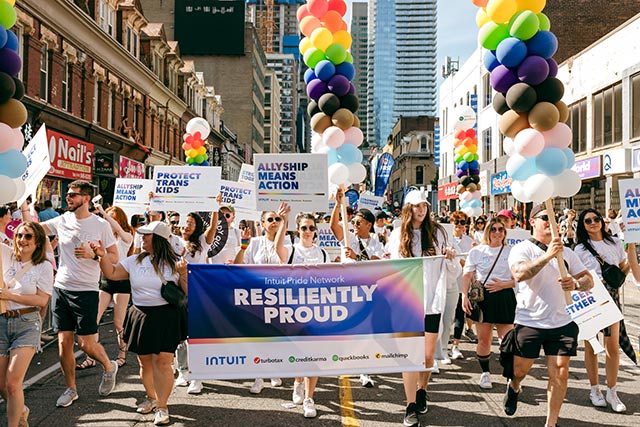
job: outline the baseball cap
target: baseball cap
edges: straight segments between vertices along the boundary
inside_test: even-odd
[[[154,221],[138,228],[137,231],[140,234],[155,234],[167,240],[169,240],[171,233],[169,227],[165,222],[159,221]]]
[[[417,205],[423,202],[426,202],[428,206],[431,206],[428,200],[427,201],[427,196],[425,191],[421,189],[419,190],[416,189],[409,191],[406,195],[404,199],[404,205],[408,204]]]
[[[544,204],[539,204],[535,206],[534,206],[531,211],[529,217],[529,218],[533,218],[539,213],[542,211],[546,210],[546,205]]]
[[[502,209],[504,210],[499,211],[497,215],[498,216],[502,216],[507,217],[511,219],[515,219],[515,216],[511,210],[507,209]]]
[[[235,208],[231,205],[223,205],[219,207],[221,208],[219,209],[225,209],[229,210],[232,214],[235,214]]]

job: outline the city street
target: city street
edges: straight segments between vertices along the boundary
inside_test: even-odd
[[[319,417],[304,420],[301,407],[290,407],[293,379],[285,379],[282,388],[266,387],[258,397],[249,393],[250,381],[205,381],[202,394],[195,396],[186,394],[186,386],[175,389],[169,402],[173,426],[290,426],[294,425],[317,426],[401,426],[404,407],[400,374],[374,376],[375,388],[362,388],[357,378],[320,378],[315,397]],[[127,364],[118,372],[118,384],[114,393],[106,398],[99,397],[97,392],[101,367],[77,372],[80,399],[67,408],[55,408],[55,401],[64,388],[64,380],[57,364],[55,340],[34,360],[27,376],[26,402],[31,409],[30,426],[153,426],[153,415],[140,415],[135,412],[135,404],[144,394],[138,375],[138,366],[132,353],[128,355]],[[492,359],[493,389],[486,391],[478,388],[479,368],[474,356],[475,345],[463,341],[462,350],[467,359],[448,366],[440,366],[440,373],[433,376],[429,391],[430,405],[428,413],[421,417],[422,425],[437,426],[543,426],[546,407],[546,371],[541,363],[534,365],[533,376],[525,380],[521,402],[515,417],[506,417],[502,409],[505,380],[498,375],[500,367],[496,359]],[[628,426],[637,425],[640,402],[640,396],[637,392],[639,369],[622,355],[619,382],[619,394],[628,409],[626,414],[615,414],[609,409],[597,409],[591,406],[588,396],[589,387],[584,368],[582,346],[579,355],[572,361],[568,395],[562,410],[560,423],[562,427]],[[637,350],[640,330],[640,290],[629,281],[625,287],[625,312],[629,334]],[[110,356],[116,354],[115,336],[108,312],[101,330],[103,341]],[[6,420],[4,404],[0,410],[0,419]],[[601,384],[604,369],[601,362]]]

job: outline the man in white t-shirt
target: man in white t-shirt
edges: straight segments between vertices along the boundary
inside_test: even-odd
[[[118,262],[117,248],[111,228],[108,222],[89,212],[89,207],[93,194],[93,185],[85,181],[78,180],[69,184],[66,198],[68,209],[66,213],[41,224],[48,235],[57,235],[59,240],[60,264],[56,277],[52,299],[53,325],[58,332],[59,346],[59,357],[67,388],[55,403],[59,407],[68,407],[78,398],[75,376],[74,333],[77,334],[79,346],[86,354],[100,363],[104,369],[103,377],[99,387],[99,394],[103,396],[109,395],[115,388],[118,365],[115,361],[110,361],[103,347],[97,340],[97,318],[100,271],[99,258],[89,246],[89,242],[96,243],[101,240],[113,265]]]
[[[515,347],[513,364],[514,374],[507,387],[507,392],[504,399],[504,410],[507,415],[513,415],[516,411],[521,382],[526,376],[543,346],[546,354],[549,380],[546,426],[556,426],[563,400],[566,394],[570,356],[576,356],[578,331],[578,327],[566,311],[565,292],[576,290],[587,291],[593,287],[592,277],[575,253],[570,248],[564,248],[560,236],[552,238],[548,215],[544,205],[538,205],[533,208],[530,214],[530,223],[533,228],[532,235],[534,240],[525,240],[514,246],[509,254],[509,265],[516,282],[516,296],[517,302],[514,333]],[[565,278],[561,277],[557,258],[557,254],[562,254],[569,274]]]

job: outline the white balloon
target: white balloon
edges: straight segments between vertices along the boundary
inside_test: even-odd
[[[202,140],[205,140],[208,136],[210,132],[210,127],[208,122],[204,118],[200,117],[197,117],[192,119],[187,123],[186,127],[186,131],[192,135],[196,132],[200,132],[200,136]]]
[[[367,175],[367,171],[365,167],[360,163],[355,163],[348,166],[349,172],[348,180],[353,183],[361,183],[365,179]]]
[[[463,193],[459,195],[459,199],[463,201],[467,201],[472,199],[472,193],[468,191],[464,191]]]
[[[15,196],[17,192],[17,187],[15,181],[11,178],[5,175],[0,175],[0,204],[6,204],[16,200]]]
[[[473,128],[476,122],[476,114],[474,110],[469,106],[461,106],[456,110],[454,118],[454,130],[465,130]]]
[[[572,197],[580,190],[581,186],[581,179],[576,171],[570,169],[566,169],[562,174],[552,177],[554,184],[554,196],[559,197]]]
[[[552,197],[554,193],[554,181],[549,176],[542,174],[534,174],[525,180],[524,187],[525,196],[534,202],[541,203]]]
[[[478,207],[473,209],[473,215],[471,215],[476,217],[482,215],[483,209],[480,207]]]
[[[348,167],[341,163],[335,163],[330,165],[328,169],[329,182],[334,183],[332,184],[340,185],[344,183],[348,180],[349,176],[349,171]]]
[[[16,201],[21,198],[24,194],[26,190],[25,182],[23,181],[21,177],[17,178],[13,180],[16,186],[16,193],[14,197],[14,201],[15,199]]]
[[[514,141],[513,139],[509,137],[505,137],[503,141],[503,149],[505,154],[509,156],[513,155],[514,149]]]
[[[314,153],[321,153],[326,152],[326,150],[330,147],[327,147],[322,138],[319,134],[315,134],[312,138],[311,143],[311,152]]]
[[[524,183],[523,181],[513,180],[511,184],[511,192],[515,199],[516,199],[521,202],[526,203],[531,201],[531,199],[526,196],[523,185]]]
[[[475,191],[471,193],[473,199],[481,200],[482,196],[482,195],[481,191]]]

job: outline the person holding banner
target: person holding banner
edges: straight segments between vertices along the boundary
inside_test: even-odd
[[[501,219],[495,218],[490,220],[486,227],[482,243],[470,250],[463,269],[462,294],[462,303],[463,309],[476,324],[478,339],[476,354],[482,371],[479,382],[480,387],[484,389],[491,389],[492,385],[490,372],[491,346],[494,324],[501,341],[507,332],[512,329],[515,315],[516,299],[513,290],[515,284],[508,263],[510,248],[506,243],[506,228]],[[471,280],[481,281],[484,287],[484,299],[473,304],[469,299],[468,294]]]
[[[161,289],[169,280],[175,282],[187,293],[187,265],[184,260],[180,260],[170,244],[171,230],[165,222],[156,221],[137,229],[143,237],[142,252],[114,263],[106,256],[103,242],[92,243],[91,247],[99,259],[101,271],[110,280],[130,280],[132,304],[129,308],[126,316],[123,336],[128,345],[128,350],[137,354],[140,367],[140,374],[147,398],[137,406],[137,413],[146,414],[156,410],[154,425],[164,425],[170,423],[168,400],[174,385],[173,368],[173,357],[179,343],[183,340],[182,325],[183,319],[177,307],[168,303],[162,296]]]
[[[430,206],[426,193],[422,190],[410,190],[405,197],[400,217],[402,225],[391,233],[389,244],[389,251],[392,259],[444,255],[447,260],[447,269],[451,280],[455,281],[461,270],[460,263],[455,260],[455,250],[447,245],[446,233],[443,227],[433,220],[430,214]],[[431,373],[434,368],[429,368],[422,372],[403,372],[402,377],[407,405],[403,422],[408,427],[418,425],[418,413],[423,414],[428,411],[428,406],[426,390]],[[438,339],[441,320],[441,313],[426,313],[424,322],[425,330],[425,366],[433,367],[435,353]],[[425,288],[425,292],[436,293],[435,285],[429,283]],[[426,300],[431,299],[425,294]]]
[[[513,276],[516,281],[516,298],[517,302],[513,333],[515,344],[515,352],[513,358],[513,377],[508,383],[503,403],[506,415],[516,414],[520,385],[539,356],[540,348],[543,346],[547,360],[548,377],[546,426],[556,426],[561,408],[567,389],[570,356],[576,356],[577,348],[578,327],[566,310],[565,292],[577,290],[586,291],[593,287],[592,277],[579,258],[570,248],[564,247],[560,238],[552,236],[548,213],[544,204],[539,204],[531,210],[529,222],[532,227],[532,239],[519,242],[511,250],[508,261]],[[567,264],[568,275],[562,278],[557,258],[561,254]]]
[[[615,288],[609,285],[603,275],[600,260],[619,267],[623,272],[628,273],[629,269],[626,253],[620,240],[612,235],[605,227],[605,222],[599,212],[592,207],[581,212],[579,216],[576,231],[576,243],[575,251],[587,268],[596,272],[604,284],[607,290],[616,304],[620,308],[619,288]],[[598,369],[598,358],[589,342],[585,340],[585,365],[591,386],[590,399],[593,405],[597,407],[606,407],[608,402],[614,412],[626,412],[626,407],[617,394],[616,389],[620,358],[620,341],[621,335],[626,336],[623,320],[604,329],[604,346],[606,350],[606,361],[605,366],[607,387],[606,400],[599,388]]]
[[[277,246],[275,241],[278,231],[282,228],[283,239],[286,228],[286,224],[283,218],[289,214],[291,208],[285,203],[281,203],[277,212],[271,211],[263,211],[261,217],[261,226],[264,231],[264,235],[251,238],[251,231],[249,227],[245,228],[241,237],[241,243],[240,248],[234,260],[234,264],[284,264],[288,261],[289,253],[287,247],[283,245]],[[258,378],[254,382],[250,389],[250,393],[259,395],[264,387],[264,379]],[[281,378],[271,378],[271,383],[272,387],[278,387],[282,385]]]
[[[47,236],[39,223],[24,222],[16,228],[13,248],[0,242],[0,269],[3,275],[3,284],[0,288],[0,301],[6,305],[6,311],[0,315],[0,370],[0,391],[7,404],[8,426],[28,425],[29,408],[24,404],[23,381],[28,368],[35,353],[41,351],[40,337],[42,321],[39,312],[41,307],[46,306],[53,290],[53,265],[47,258]]]

